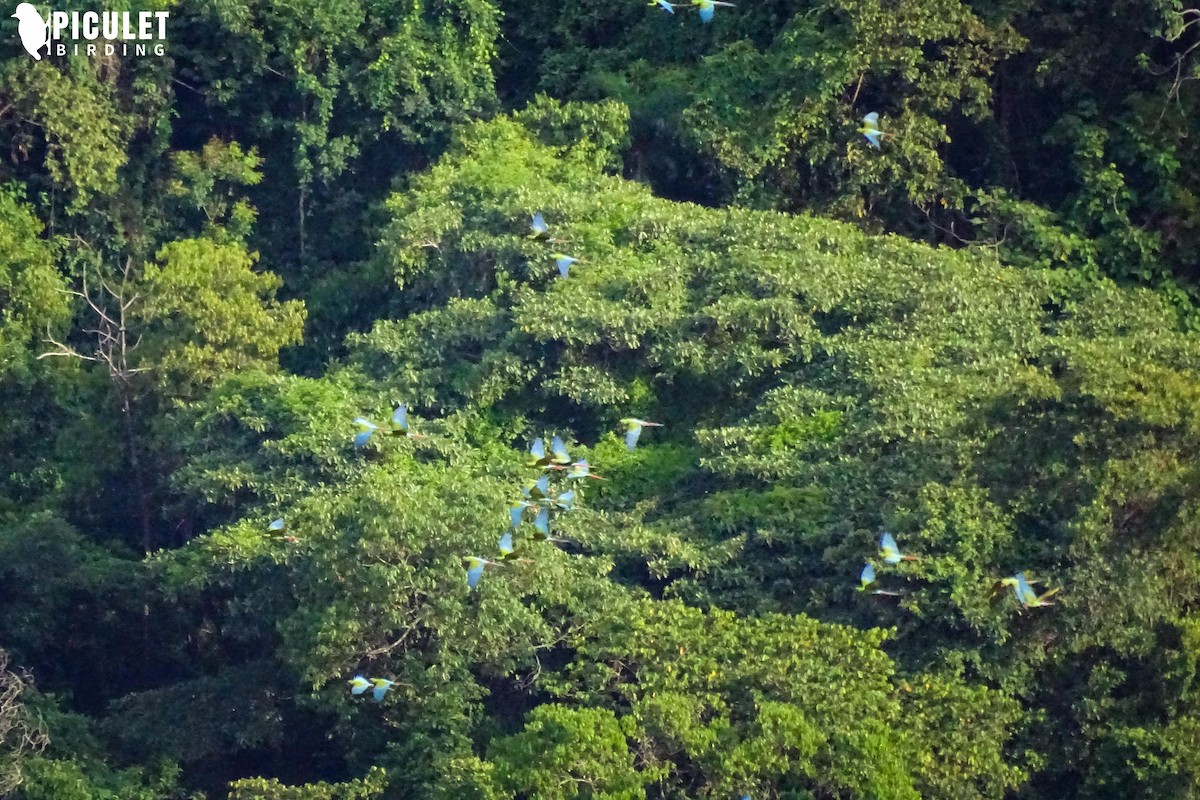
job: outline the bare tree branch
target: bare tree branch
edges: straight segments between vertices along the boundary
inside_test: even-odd
[[[30,716],[22,701],[22,695],[30,686],[29,675],[8,670],[8,655],[0,649],[0,796],[9,796],[22,782],[21,766],[24,756],[41,752],[50,742],[41,718]]]

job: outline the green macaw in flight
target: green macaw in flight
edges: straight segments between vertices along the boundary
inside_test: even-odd
[[[389,431],[389,435],[404,435],[410,438],[426,438],[421,434],[416,433],[410,430],[407,418],[407,406],[403,403],[399,403],[394,411],[391,420],[391,427]]]
[[[574,480],[586,478],[597,480],[605,480],[601,476],[594,474],[590,471],[590,464],[585,460],[581,460],[572,464],[572,467],[565,477]]]
[[[511,526],[513,529],[519,528],[523,521],[526,509],[537,509],[536,505],[528,500],[523,499],[515,502],[509,508],[509,514]]]
[[[867,561],[860,574],[860,584],[857,590],[861,592],[868,591],[870,586],[876,583],[876,572],[873,564]],[[871,592],[876,595],[895,596],[901,596],[896,592],[876,589]]]
[[[381,678],[372,678],[371,683],[375,686],[372,694],[373,698],[376,703],[381,703],[388,690],[395,684],[395,681]]]
[[[863,124],[858,130],[871,144],[875,149],[881,149],[880,141],[881,137],[885,135],[879,127],[878,122],[879,114],[876,112],[871,112],[863,117]]]
[[[555,253],[551,255],[555,260],[558,269],[562,278],[568,278],[571,266],[577,263],[584,263],[582,260],[562,253]]]
[[[910,555],[902,554],[898,547],[894,538],[890,533],[884,532],[881,537],[880,544],[880,556],[886,564],[893,565],[897,564],[903,561],[914,561],[919,560],[919,557]]]
[[[1049,590],[1043,594],[1038,595],[1027,578],[1025,572],[1022,571],[1011,577],[1002,579],[1000,583],[1011,588],[1014,596],[1023,609],[1042,607],[1055,605],[1047,600],[1059,591],[1058,587]]]
[[[502,562],[517,561],[524,563],[531,563],[529,559],[523,557],[515,550],[511,531],[507,531],[501,538],[498,543],[498,548],[501,554]]]
[[[276,518],[268,524],[268,531],[275,533],[281,533],[285,528],[285,524],[283,518]],[[298,543],[300,540],[295,536],[282,533],[281,538],[285,541],[292,543]]]
[[[555,507],[563,511],[570,511],[574,510],[574,505],[576,497],[576,492],[572,490],[558,494],[551,501]]]
[[[625,428],[625,443],[628,451],[633,451],[636,447],[641,434],[644,427],[650,426],[657,427],[662,427],[661,423],[652,422],[633,418],[624,418],[619,421]]]
[[[528,501],[534,501],[550,498],[549,478],[548,475],[542,475],[539,479],[529,486],[522,488],[522,498]]]
[[[701,21],[705,24],[710,23],[714,17],[716,6],[731,7],[735,7],[735,4],[718,0],[692,0],[692,4],[698,8]]]
[[[554,244],[566,243],[566,240],[550,237],[548,226],[541,212],[537,211],[533,216],[530,226],[532,238],[542,241]]]
[[[498,566],[502,562],[497,562],[477,556],[467,556],[462,559],[467,572],[467,582],[470,590],[474,590],[482,577],[485,567],[489,565]]]
[[[416,433],[410,430],[407,418],[407,404],[401,403],[394,410],[388,426],[382,430],[389,436],[402,435],[412,438],[426,438],[421,434]],[[382,428],[365,417],[358,417],[354,419],[354,424],[359,428],[359,432],[354,436],[354,444],[357,449],[366,445],[374,434]]]

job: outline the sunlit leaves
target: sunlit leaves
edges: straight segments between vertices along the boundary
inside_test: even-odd
[[[282,283],[274,274],[254,272],[255,257],[238,244],[219,244],[203,238],[173,242],[159,251],[156,263],[148,264],[141,282],[146,301],[136,309],[147,326],[146,348],[165,381],[203,384],[230,373],[247,368],[272,369],[276,364],[280,348],[301,340],[304,314],[301,301],[276,302],[273,295]]]

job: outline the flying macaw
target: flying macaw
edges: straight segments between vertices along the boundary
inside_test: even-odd
[[[541,509],[534,522],[535,531],[532,538],[536,541],[543,541],[557,543],[561,543],[567,541],[562,539],[551,537],[549,529],[549,518],[548,509]]]
[[[565,445],[558,435],[553,437],[551,445],[551,460],[553,463],[549,465],[553,468],[560,469],[572,463]]]
[[[552,463],[552,459],[546,455],[544,439],[538,438],[531,445],[529,451],[529,456],[526,461],[526,466],[547,467]]]
[[[351,688],[351,695],[358,696],[362,694],[371,686],[371,682],[366,679],[361,675],[357,675],[352,679],[347,681]]]
[[[601,477],[590,472],[590,464],[585,460],[573,463],[571,471],[565,476],[568,479],[577,479],[588,478],[598,480],[604,480]]]
[[[895,540],[890,533],[884,532],[880,541],[880,556],[887,563],[892,565],[900,563],[902,561],[913,561],[920,559],[916,556],[906,555],[901,553],[897,545]]]
[[[499,563],[476,556],[468,556],[463,559],[467,572],[467,580],[470,591],[475,589],[487,565],[497,565]]]
[[[866,591],[876,582],[876,573],[873,563],[867,562],[860,574],[860,585],[857,590],[861,592]],[[873,595],[900,596],[897,592],[886,591],[877,589],[872,591]]]
[[[1013,577],[1002,579],[1003,584],[1011,587],[1015,597],[1023,608],[1033,608],[1054,605],[1047,599],[1060,591],[1057,587],[1049,590],[1040,596],[1033,589],[1024,572],[1019,572]]]
[[[526,509],[531,508],[537,508],[534,504],[526,500],[520,500],[511,505],[509,509],[510,521],[513,528],[517,528],[521,525],[524,515]]]
[[[876,149],[881,149],[880,138],[884,135],[878,125],[878,118],[879,116],[877,112],[871,112],[863,117],[863,125],[858,129]]]
[[[361,429],[354,437],[354,444],[356,448],[360,448],[366,445],[374,433],[378,430],[378,426],[369,420],[362,417],[356,417],[353,423]]]
[[[560,494],[551,501],[558,508],[564,511],[570,511],[574,509],[574,503],[576,495],[575,491],[571,490]]]
[[[374,685],[374,689],[372,695],[375,702],[380,704],[387,692],[395,683],[395,681],[381,678],[374,678],[370,680]]]
[[[549,485],[549,479],[548,475],[542,475],[537,481],[529,486],[522,489],[522,495],[525,500],[539,500],[548,498],[550,494]]]
[[[625,418],[620,420],[621,424],[625,426],[625,443],[628,451],[632,451],[635,449],[643,428],[647,426],[662,427],[661,423],[651,422],[634,418]]]
[[[652,0],[647,4],[652,7],[657,6],[662,8],[669,14],[674,14],[674,9],[676,4],[672,4],[666,0]]]
[[[561,253],[556,253],[551,256],[556,260],[557,266],[561,276],[566,279],[569,275],[569,270],[572,264],[578,263],[582,263],[581,260]]]
[[[867,562],[863,568],[860,575],[860,585],[857,591],[864,591],[876,581],[876,573],[873,564]]]
[[[277,518],[268,525],[268,531],[275,533],[282,532],[285,528],[285,524],[283,518]],[[297,537],[290,535],[283,535],[282,539],[287,542],[292,543],[297,543],[300,541]]]
[[[724,2],[717,0],[692,0],[692,4],[698,8],[701,21],[706,24],[710,23],[714,16],[716,6],[735,7],[734,3]]]
[[[422,435],[410,431],[407,419],[407,409],[406,404],[402,403],[397,406],[392,415],[391,420],[392,427],[389,433],[396,435],[402,434],[411,438],[426,438]]]
[[[565,243],[565,240],[550,237],[548,227],[541,212],[537,211],[533,216],[530,226],[532,238],[554,244]]]
[[[535,529],[540,533],[547,536],[549,535],[549,512],[547,508],[541,508],[535,518],[534,523]]]
[[[517,561],[523,563],[531,563],[529,559],[521,557],[519,553],[515,551],[513,543],[512,532],[508,531],[500,539],[498,545],[502,558],[502,563],[513,561]]]

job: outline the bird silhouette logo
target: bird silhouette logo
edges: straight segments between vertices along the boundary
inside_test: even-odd
[[[16,7],[15,13],[10,17],[18,19],[18,32],[23,46],[35,59],[40,61],[42,57],[39,51],[47,46],[49,39],[49,25],[31,3],[23,2]]]

